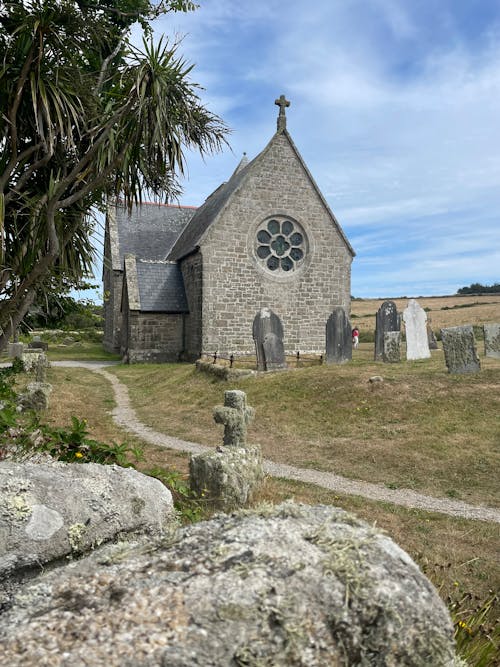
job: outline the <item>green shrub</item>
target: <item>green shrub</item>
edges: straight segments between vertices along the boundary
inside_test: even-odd
[[[193,523],[199,521],[204,517],[206,509],[205,504],[190,488],[183,475],[177,471],[169,470],[156,466],[145,473],[160,480],[172,493],[175,507],[184,523]]]

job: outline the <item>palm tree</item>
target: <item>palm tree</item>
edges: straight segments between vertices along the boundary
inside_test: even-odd
[[[144,192],[169,201],[181,193],[178,178],[184,174],[186,149],[197,149],[202,155],[221,150],[226,141],[227,126],[201,104],[198,86],[189,79],[193,68],[177,54],[177,45],[161,39],[155,46],[149,36],[142,50],[130,46],[126,33],[141,4],[144,18],[159,10],[146,1],[108,0],[104,3],[63,0],[27,0],[23,3],[7,3],[0,13],[0,50],[5,53],[0,69],[0,267],[0,352],[25,315],[39,288],[55,268],[78,279],[89,266],[92,256],[88,217],[91,207],[102,205],[107,194],[120,195],[129,206],[141,200]],[[169,9],[189,9],[190,2],[170,0]],[[134,5],[135,13],[126,13]]]

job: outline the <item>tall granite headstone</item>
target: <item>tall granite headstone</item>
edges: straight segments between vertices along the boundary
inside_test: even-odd
[[[382,360],[384,355],[384,333],[394,331],[400,332],[400,318],[396,308],[396,304],[392,301],[384,301],[377,312],[376,317],[375,344],[374,360]]]
[[[384,363],[399,363],[401,360],[401,354],[400,350],[401,346],[401,333],[398,331],[390,331],[384,333],[384,346],[382,360],[383,358]]]
[[[415,360],[429,358],[430,354],[427,331],[427,315],[424,309],[419,305],[415,299],[410,299],[407,307],[403,312],[403,320],[405,324],[406,338],[406,358],[409,360]]]
[[[472,325],[467,325],[440,329],[446,365],[450,373],[455,374],[471,373],[480,371],[480,364],[476,349],[473,329]]]
[[[328,318],[326,326],[326,363],[331,364],[331,363],[342,364],[352,360],[352,333],[350,321],[343,307],[336,307]]]
[[[253,337],[255,342],[257,363],[257,370],[273,370],[286,368],[286,361],[283,342],[283,326],[278,316],[270,309],[266,307],[261,309],[254,319],[253,326]]]
[[[485,356],[496,358],[500,358],[500,324],[496,323],[489,324],[484,324],[483,328],[484,334],[484,340]]]

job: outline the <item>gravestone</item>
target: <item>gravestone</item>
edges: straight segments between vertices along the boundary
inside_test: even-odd
[[[242,447],[246,447],[246,440],[247,426],[253,418],[255,413],[254,409],[246,404],[246,396],[245,392],[238,390],[229,390],[224,392],[224,406],[216,406],[214,409],[214,419],[216,423],[224,424],[224,431],[223,442],[225,446]]]
[[[374,359],[379,360],[383,359],[384,353],[384,334],[387,332],[400,331],[400,318],[396,308],[396,304],[392,301],[384,301],[380,307],[376,314],[375,346]]]
[[[260,446],[247,446],[246,441],[247,426],[254,416],[254,409],[247,405],[245,392],[237,390],[229,390],[224,393],[224,405],[214,407],[214,421],[224,425],[223,447],[219,446],[213,451],[191,456],[189,467],[190,483],[191,490],[205,499],[210,505],[225,511],[231,511],[244,506],[250,499],[263,478],[262,455]]]
[[[28,349],[48,351],[48,343],[40,340],[33,340],[28,343]]]
[[[286,368],[286,362],[283,341],[283,326],[278,316],[270,309],[266,307],[261,309],[254,319],[253,326],[253,337],[255,342],[257,363],[257,370],[273,370]]]
[[[450,373],[455,374],[471,373],[480,371],[480,364],[476,349],[473,329],[472,325],[466,325],[441,329],[441,335],[446,365]]]
[[[430,354],[427,331],[427,316],[425,310],[419,305],[415,299],[409,299],[408,307],[403,310],[403,320],[405,324],[406,338],[406,358],[409,360],[415,360],[429,358]]]
[[[484,334],[484,340],[485,356],[496,358],[500,358],[500,324],[496,323],[489,324],[484,324],[483,328]]]
[[[343,307],[336,307],[328,318],[326,326],[326,363],[344,364],[352,359],[352,334],[350,322]]]
[[[384,346],[382,358],[385,363],[399,363],[401,359],[400,349],[401,345],[401,333],[398,331],[389,331],[384,333]]]
[[[430,326],[427,327],[427,331],[428,345],[430,350],[436,350],[438,349],[438,345],[436,337],[434,333],[434,332]]]

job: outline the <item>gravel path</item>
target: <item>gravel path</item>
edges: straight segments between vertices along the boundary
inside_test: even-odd
[[[270,460],[264,460],[264,471],[274,477],[290,479],[313,484],[340,493],[359,496],[378,501],[383,501],[410,508],[415,508],[470,519],[500,523],[500,510],[481,506],[473,506],[461,501],[427,496],[408,489],[389,489],[381,485],[349,479],[330,472],[323,472],[277,463]],[[64,361],[51,363],[55,366],[83,367],[98,373],[111,383],[115,395],[116,405],[112,412],[113,419],[119,426],[135,434],[148,443],[190,453],[201,453],[212,448],[200,444],[183,440],[158,432],[139,421],[135,411],[131,404],[127,387],[119,381],[115,375],[109,373],[104,369],[114,364],[107,362],[79,362]]]

